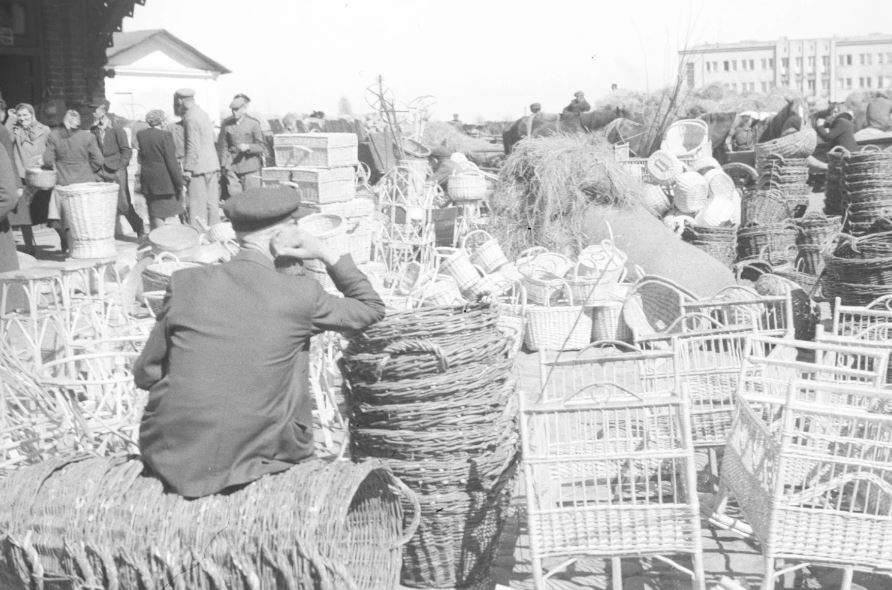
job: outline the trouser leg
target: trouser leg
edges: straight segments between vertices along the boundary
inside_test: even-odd
[[[190,223],[199,230],[203,230],[202,223],[207,228],[208,218],[208,195],[206,177],[208,175],[195,175],[190,178],[188,185],[188,206]]]
[[[261,184],[259,171],[255,171],[241,175],[239,177],[241,184],[241,189],[246,190],[260,188]]]
[[[240,175],[239,175],[230,169],[223,171],[226,183],[228,194],[230,198],[242,192],[244,187],[242,186]]]
[[[206,198],[207,207],[206,211],[208,226],[215,224],[220,222],[220,195],[219,172],[215,171],[206,175],[206,182],[207,200]]]

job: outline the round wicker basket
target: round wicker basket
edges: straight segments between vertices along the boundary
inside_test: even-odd
[[[189,225],[173,224],[167,224],[150,231],[148,238],[154,254],[159,254],[163,252],[170,252],[180,259],[188,258],[196,253],[200,244],[200,235],[197,229]]]
[[[647,159],[646,168],[653,178],[660,184],[671,184],[684,170],[684,165],[675,155],[663,150],[657,150]]]
[[[56,183],[56,172],[53,170],[46,170],[38,167],[26,169],[25,179],[25,183],[29,186],[39,190],[48,190],[53,188]]]
[[[79,259],[108,258],[116,256],[114,234],[119,186],[114,183],[100,183],[81,183],[56,187],[57,194],[65,216],[69,223],[71,242],[70,257]]]
[[[463,172],[458,174],[454,174],[448,179],[447,190],[449,196],[454,202],[473,201],[479,201],[483,199],[485,195],[487,187],[485,177],[478,172]]]

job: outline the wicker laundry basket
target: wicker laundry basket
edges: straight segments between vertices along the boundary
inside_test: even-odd
[[[71,240],[70,257],[83,259],[108,258],[116,256],[114,234],[119,186],[114,183],[97,183],[81,183],[56,187],[56,192],[69,225]]]

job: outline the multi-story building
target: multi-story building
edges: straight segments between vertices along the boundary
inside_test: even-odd
[[[796,90],[805,96],[835,101],[842,100],[850,93],[857,90],[892,90],[892,35],[872,34],[866,36],[801,39],[782,38],[775,41],[751,41],[700,45],[679,52],[686,86],[697,87],[717,83],[740,93],[751,92],[767,93],[774,88],[788,88]]]

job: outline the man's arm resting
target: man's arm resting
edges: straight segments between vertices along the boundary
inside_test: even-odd
[[[384,302],[363,273],[357,269],[350,255],[345,255],[334,261],[326,261],[329,275],[344,298],[326,293],[320,288],[313,319],[313,328],[318,331],[333,330],[337,331],[354,330],[361,330],[382,319],[385,314]]]

